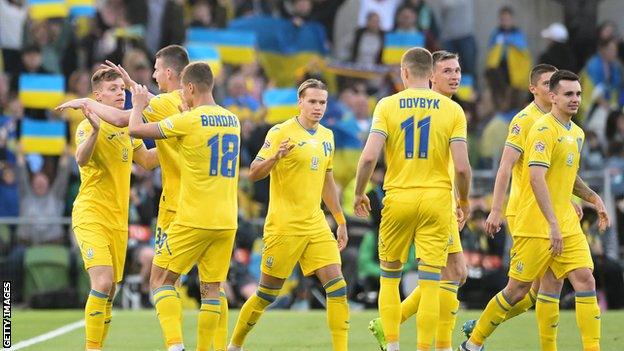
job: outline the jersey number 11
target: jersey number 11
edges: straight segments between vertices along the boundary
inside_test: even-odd
[[[431,116],[427,116],[419,121],[418,122],[417,127],[420,131],[418,155],[418,158],[425,159],[428,157],[428,150],[430,127]],[[414,159],[414,144],[415,140],[414,133],[414,116],[410,116],[401,123],[401,129],[405,131],[405,159]]]

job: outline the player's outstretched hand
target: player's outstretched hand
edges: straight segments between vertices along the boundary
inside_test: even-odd
[[[341,252],[344,248],[346,248],[348,241],[348,235],[346,223],[341,225],[338,225],[337,230],[337,237],[338,247]]]
[[[137,83],[133,81],[126,70],[120,65],[118,65],[106,59],[105,64],[100,64],[100,68],[106,68],[115,70],[118,74],[120,74],[123,81],[126,87],[126,89],[130,89],[132,87],[137,84]]]
[[[76,99],[73,99],[64,103],[60,105],[55,108],[56,111],[63,111],[67,109],[82,109],[86,105],[85,100],[86,99],[80,98]]]
[[[371,210],[370,201],[366,194],[361,194],[363,195],[357,195],[355,196],[354,205],[354,210],[355,214],[359,217],[368,217],[369,214]]]
[[[578,205],[578,204],[573,201],[572,200],[572,205],[579,219],[579,221],[583,219],[584,213],[582,207]]]
[[[287,155],[295,146],[295,144],[290,144],[290,138],[288,138],[280,143],[278,150],[275,157],[278,161],[279,160]]]
[[[133,86],[130,90],[132,94],[132,100],[133,108],[137,108],[141,110],[145,109],[149,103],[149,93],[146,87],[143,85],[136,84],[138,85]]]
[[[502,216],[501,211],[492,209],[488,217],[487,216],[485,227],[487,235],[491,238],[493,238],[495,234],[499,232],[501,228],[502,218]]]
[[[596,197],[598,198],[594,201],[594,205],[597,212],[599,221],[598,226],[600,231],[605,231],[611,225],[609,216],[606,207],[604,203],[600,197]]]
[[[100,125],[100,120],[98,116],[86,107],[82,108],[83,113],[93,128],[95,132],[99,131]]]
[[[561,254],[563,250],[563,240],[562,235],[558,226],[559,225],[554,225],[556,226],[551,226],[550,239],[551,245],[549,249],[550,249],[553,256],[557,256]]]

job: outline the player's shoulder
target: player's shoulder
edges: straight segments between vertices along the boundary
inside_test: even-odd
[[[576,122],[571,121],[571,131],[577,136],[583,138],[585,137],[585,134],[582,128],[575,123]]]
[[[333,131],[330,129],[324,126],[319,124],[317,131],[318,132],[320,136],[333,139]]]
[[[91,125],[89,121],[85,118],[84,117],[80,123],[79,123],[77,128],[80,129],[92,128],[91,127]]]
[[[543,134],[552,134],[556,132],[556,127],[553,123],[554,118],[551,118],[551,114],[547,114],[540,117],[535,121],[531,127],[531,132]]]

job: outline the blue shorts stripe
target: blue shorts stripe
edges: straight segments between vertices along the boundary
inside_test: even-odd
[[[347,288],[346,290],[346,286],[335,291],[326,294],[327,297],[337,297],[346,296]]]
[[[264,293],[264,292],[257,290],[256,293],[257,296],[267,301],[272,303],[273,302],[276,300],[277,296],[272,295]]]
[[[595,290],[593,291],[580,291],[575,293],[575,296],[578,297],[592,297],[596,296],[596,292]]]
[[[419,280],[428,280],[439,281],[441,277],[441,275],[440,273],[436,273],[423,271],[419,271],[418,274]]]

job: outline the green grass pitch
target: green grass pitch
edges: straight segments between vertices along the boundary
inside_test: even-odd
[[[323,310],[307,312],[281,311],[267,311],[247,339],[246,350],[252,351],[287,350],[331,350],[330,336],[326,326],[325,314]],[[114,315],[110,332],[105,344],[105,350],[126,350],[147,351],[164,350],[159,326],[153,309],[136,311],[117,310]],[[14,310],[12,321],[12,337],[13,345],[81,319],[84,312],[76,310],[40,311],[30,310]],[[539,350],[539,346],[534,312],[530,312],[504,323],[487,343],[487,350]],[[373,310],[351,313],[350,349],[360,351],[378,351],[374,339],[367,330],[368,321],[378,314]],[[624,311],[608,311],[603,313],[602,322],[602,351],[623,350],[624,334],[621,329],[624,324]],[[574,311],[561,311],[558,346],[560,350],[581,350],[580,335],[576,325]],[[61,336],[29,347],[23,350],[82,350],[84,346],[84,328],[79,328]],[[196,335],[196,311],[184,311],[184,334],[187,350],[194,350]],[[401,344],[404,350],[415,350],[415,320],[412,318],[401,327]],[[479,311],[461,311],[458,317],[457,328],[454,334],[454,348],[463,340],[459,327],[466,320],[478,317]],[[232,310],[229,321],[231,331],[235,322],[238,311]]]

